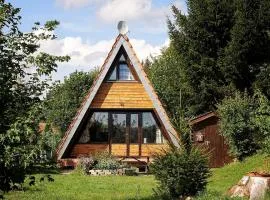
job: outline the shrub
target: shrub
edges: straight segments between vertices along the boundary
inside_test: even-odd
[[[150,165],[150,169],[153,173],[159,182],[159,186],[157,190],[156,189],[156,194],[159,198],[166,199],[184,198],[188,196],[194,196],[200,192],[204,191],[207,183],[207,178],[211,175],[208,166],[208,156],[204,154],[198,149],[196,147],[192,147],[189,151],[185,149],[179,149],[173,148],[166,152],[165,150],[163,154],[156,155],[154,162]]]
[[[232,97],[228,97],[223,100],[221,104],[218,105],[218,113],[221,119],[219,125],[220,131],[225,138],[229,145],[231,154],[240,160],[255,153],[259,147],[257,143],[257,138],[256,132],[254,127],[253,118],[254,111],[256,108],[256,104],[253,99],[246,94],[237,93]]]
[[[270,102],[261,92],[257,91],[253,97],[249,97],[246,93],[242,94],[237,92],[234,97],[228,97],[223,100],[221,104],[218,105],[218,113],[221,119],[220,122],[220,131],[227,141],[230,147],[231,153],[235,156],[240,160],[241,160],[247,156],[254,154],[257,150],[261,149],[265,153],[270,154]]]
[[[92,156],[87,156],[89,157],[82,156],[84,157],[80,157],[78,163],[78,165],[76,167],[76,171],[78,171],[80,173],[86,174],[90,171],[89,170],[93,169],[94,165],[95,165],[95,161]]]
[[[255,111],[254,110],[254,115],[252,115],[252,121],[254,125],[255,129],[257,133],[257,140],[258,144],[264,153],[270,155],[270,101],[263,95],[259,92],[256,92],[255,95],[257,105],[258,105]]]
[[[120,163],[116,160],[114,156],[110,154],[106,151],[96,154],[95,159],[97,163],[94,167],[96,169],[103,169],[112,170],[120,168]]]

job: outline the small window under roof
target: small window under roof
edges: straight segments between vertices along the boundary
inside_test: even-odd
[[[114,67],[114,68],[111,73],[108,80],[113,81],[117,80],[117,67]]]
[[[107,79],[109,81],[131,81],[135,80],[133,75],[126,61],[126,59],[124,55],[122,54],[119,58],[118,62],[115,63],[115,65],[111,71]]]
[[[120,61],[124,61],[125,63],[126,60],[123,54],[122,54],[119,60]]]

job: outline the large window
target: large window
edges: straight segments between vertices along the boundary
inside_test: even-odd
[[[112,114],[112,143],[126,143],[126,114]]]
[[[163,143],[163,137],[159,127],[156,122],[156,121],[151,112],[139,112],[141,111],[133,112],[119,112],[111,111],[109,112],[93,112],[90,118],[85,124],[83,128],[81,136],[80,135],[78,143],[90,143],[103,144],[101,143],[123,144],[128,143],[132,144]]]
[[[107,80],[110,81],[130,81],[135,80],[132,74],[125,58],[122,54],[118,62],[115,64],[113,69],[111,69],[111,71]]]
[[[147,143],[163,143],[163,138],[160,130],[151,112],[143,112],[142,117],[142,121],[143,121],[142,125],[143,135],[143,139],[142,143],[146,144]]]
[[[84,130],[79,140],[79,143],[107,143],[108,141],[108,112],[94,112],[91,117],[89,121],[88,121]]]
[[[138,120],[138,114],[131,114],[130,117],[130,143],[139,143],[138,132],[138,125],[139,127]]]

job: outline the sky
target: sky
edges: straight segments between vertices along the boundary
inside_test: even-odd
[[[151,55],[155,56],[159,55],[161,49],[169,45],[169,39],[166,21],[167,17],[171,17],[171,6],[176,5],[183,13],[187,12],[185,0],[45,0],[6,0],[16,7],[21,8],[20,14],[22,18],[21,30],[26,32],[31,30],[34,22],[39,22],[44,23],[48,20],[57,20],[61,23],[55,32],[57,36],[56,40],[41,43],[41,50],[56,55],[69,55],[72,59],[67,63],[60,63],[57,72],[53,73],[53,80],[58,80],[62,81],[64,77],[75,71],[89,71],[94,68],[101,66],[118,34],[117,25],[120,20],[126,21],[129,28],[128,36],[140,60],[143,60]]]

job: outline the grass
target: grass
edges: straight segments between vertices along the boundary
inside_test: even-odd
[[[213,192],[217,192],[222,193],[226,192],[229,188],[236,184],[243,176],[244,175],[259,168],[264,164],[265,156],[261,155],[256,155],[246,159],[245,161],[241,162],[232,163],[224,167],[215,169],[212,170],[213,175],[210,177],[209,182],[207,189],[208,191]]]
[[[227,194],[228,189],[229,189],[236,184],[237,184],[242,177],[249,172],[254,171],[257,169],[261,168],[264,163],[265,157],[264,155],[256,155],[246,159],[245,161],[232,163],[228,165],[221,168],[212,169],[212,175],[209,179],[209,184],[208,182],[206,193],[202,195],[197,198],[199,200],[219,200],[232,199],[227,197]],[[241,198],[233,198],[236,199],[243,199]]]
[[[105,176],[101,177],[87,176],[76,174],[63,175],[57,174],[59,175],[52,175],[55,181],[51,183],[46,183],[35,186],[27,187],[25,192],[21,191],[16,191],[8,193],[5,197],[11,200],[15,200],[19,199],[22,200],[26,199],[37,200],[56,200],[60,199],[71,200],[84,200],[89,199],[94,200],[113,199],[117,200],[136,199],[146,200],[151,199],[152,193],[153,192],[152,188],[156,186],[156,183],[153,176]]]
[[[21,191],[16,191],[8,193],[5,197],[11,200],[15,200],[19,199],[22,200],[26,199],[39,200],[56,200],[60,199],[71,200],[82,200],[87,199],[96,200],[94,199],[103,200],[111,199],[120,200],[149,200],[154,199],[153,195],[153,190],[157,185],[157,184],[153,176],[106,176],[102,177],[86,176],[76,173],[67,175],[56,174],[52,177],[56,180],[52,183],[43,183],[36,186],[26,187],[25,192]],[[257,155],[247,159],[243,162],[239,163],[233,163],[222,168],[212,170],[213,174],[209,180],[206,193],[198,197],[197,200],[222,200],[229,199],[225,194],[228,189],[239,181],[245,174],[262,166],[265,157],[261,155]]]

